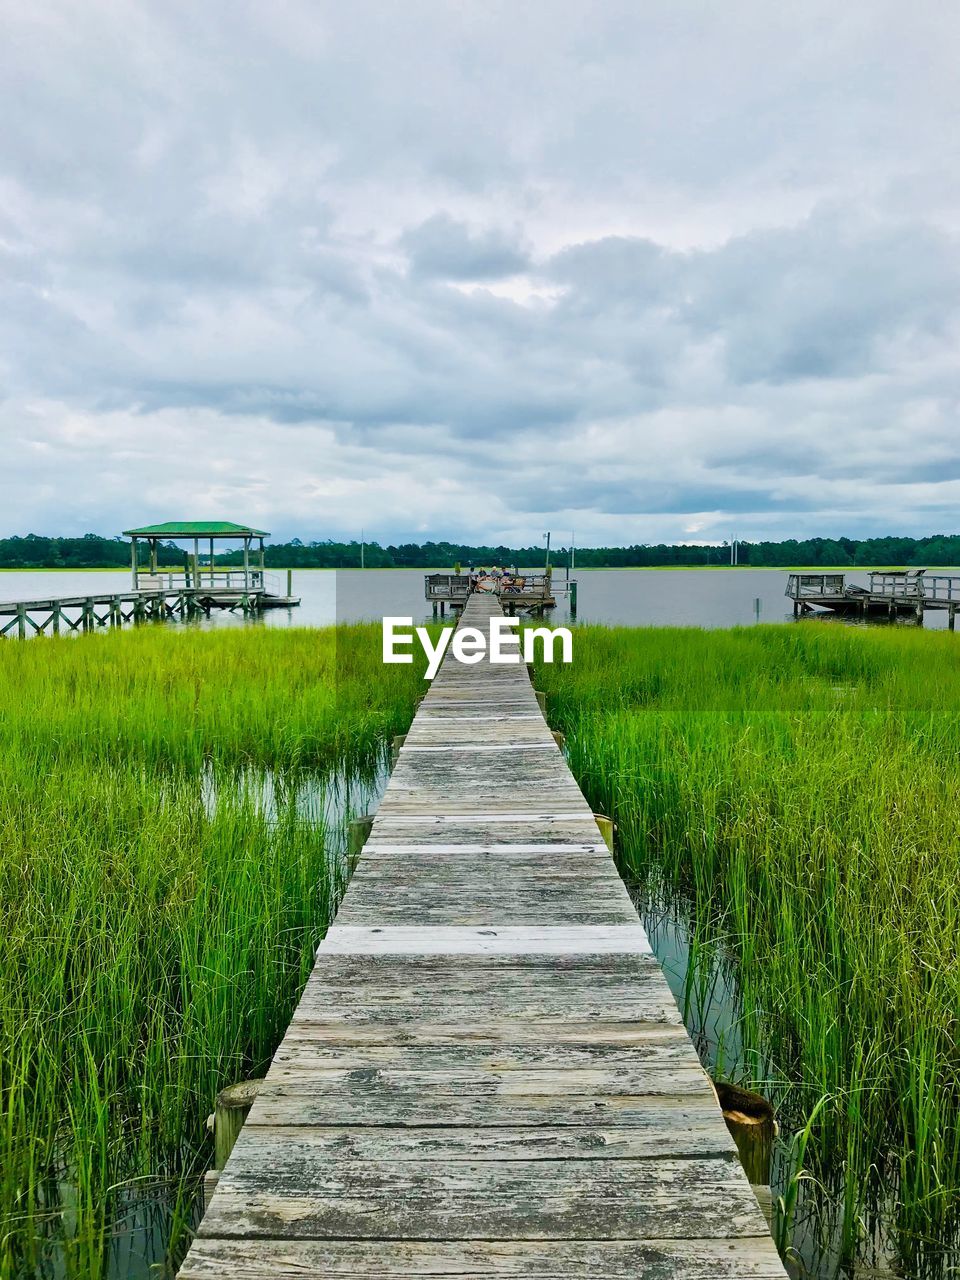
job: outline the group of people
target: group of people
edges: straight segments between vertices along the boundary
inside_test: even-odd
[[[468,569],[471,592],[486,591],[497,592],[501,594],[522,591],[526,580],[519,575],[519,569],[515,566],[511,569],[495,565],[488,569],[481,567],[475,570],[472,565]]]

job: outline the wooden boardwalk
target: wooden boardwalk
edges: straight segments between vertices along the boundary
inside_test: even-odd
[[[314,971],[180,1273],[181,1280],[408,1277],[531,1280],[773,1280],[785,1274],[672,996],[591,813],[538,708],[525,667],[458,664],[449,654],[414,720],[336,921],[320,946]],[[485,627],[497,601],[473,595],[460,622]]]

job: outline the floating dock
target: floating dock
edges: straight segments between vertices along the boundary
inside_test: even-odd
[[[929,575],[923,568],[899,571],[873,571],[869,573],[869,587],[847,585],[843,573],[794,573],[789,575],[785,593],[793,602],[794,618],[820,610],[861,619],[886,617],[891,620],[908,615],[921,624],[926,610],[944,610],[948,612],[948,625],[953,631],[957,611],[960,607],[960,575]]]
[[[339,913],[320,947],[302,998],[226,1166],[182,1268],[179,1280],[283,1280],[311,1276],[357,1280],[420,1277],[437,1280],[781,1280],[786,1275],[678,1010],[593,816],[550,732],[524,666],[461,665],[448,653],[409,730]],[[501,606],[491,594],[470,594],[459,625],[484,627]]]

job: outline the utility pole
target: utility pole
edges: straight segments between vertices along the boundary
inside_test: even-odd
[[[549,569],[550,563],[550,545],[551,533],[548,531],[543,535],[546,540],[546,554],[545,571]]]
[[[360,557],[361,561],[361,569],[365,569],[365,560],[364,537],[364,530],[361,528],[360,552],[361,551]]]

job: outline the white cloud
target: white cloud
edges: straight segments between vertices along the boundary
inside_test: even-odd
[[[148,6],[128,0],[90,0],[81,23],[65,0],[24,7],[0,0],[7,40],[0,49],[0,380],[0,532],[114,531],[140,519],[223,514],[262,522],[280,535],[469,536],[530,540],[530,529],[574,524],[582,541],[726,537],[733,521],[743,536],[954,528],[960,460],[956,428],[960,185],[943,160],[960,99],[954,68],[960,17],[942,4],[808,0],[789,9],[743,0],[726,7],[659,3],[409,3]]]

